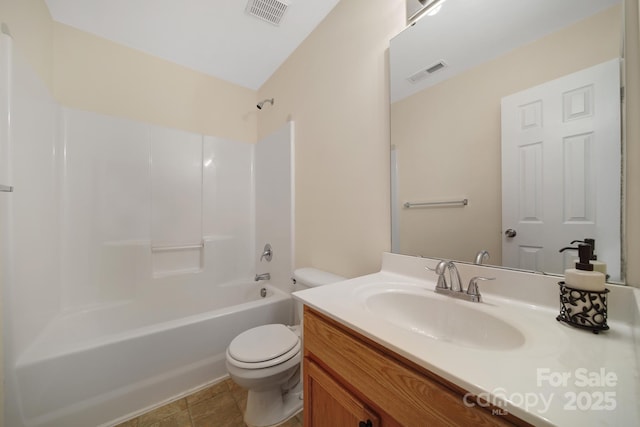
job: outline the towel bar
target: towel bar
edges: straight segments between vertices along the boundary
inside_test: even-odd
[[[468,199],[464,199],[460,200],[448,201],[426,202],[419,202],[415,203],[409,202],[405,202],[403,206],[406,208],[423,207],[437,206],[448,205],[459,205],[464,206],[468,205]]]

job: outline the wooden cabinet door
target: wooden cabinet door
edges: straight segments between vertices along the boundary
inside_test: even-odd
[[[370,410],[358,399],[340,385],[319,366],[305,357],[304,362],[305,381],[304,386],[304,427],[380,427],[380,421],[377,415]]]

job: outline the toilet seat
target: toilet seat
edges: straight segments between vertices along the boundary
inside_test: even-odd
[[[231,343],[227,349],[227,359],[229,363],[237,367],[247,369],[261,369],[271,367],[282,363],[290,359],[300,352],[301,346],[299,338],[291,329],[281,324],[270,324],[253,328],[246,331],[237,336]]]

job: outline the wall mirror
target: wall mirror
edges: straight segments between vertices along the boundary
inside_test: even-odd
[[[558,274],[575,262],[576,251],[558,251],[575,240],[594,239],[598,260],[605,263],[610,282],[624,281],[621,259],[622,166],[620,76],[623,35],[623,2],[619,0],[482,0],[444,0],[390,41],[390,58],[392,194],[392,251],[397,253],[474,262],[481,251],[489,252],[485,264]]]

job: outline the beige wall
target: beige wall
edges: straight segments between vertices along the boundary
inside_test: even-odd
[[[391,127],[392,141],[397,149],[399,176],[399,202],[410,200],[415,201],[445,200],[462,196],[469,197],[470,204],[465,208],[418,209],[400,209],[401,226],[400,239],[402,253],[473,261],[478,250],[490,250],[490,264],[501,264],[501,145],[500,102],[502,97],[573,72],[620,56],[621,7],[613,7],[605,12],[537,41],[396,103],[391,107]]]
[[[256,112],[256,92],[192,70],[90,34],[59,23],[54,23],[53,84],[55,98],[65,106],[123,117],[169,127],[246,142],[255,142],[257,135]]]
[[[0,21],[7,24],[14,39],[15,47],[20,50],[39,75],[48,86],[52,88],[52,73],[53,53],[52,49],[53,23],[48,8],[43,0],[1,0],[0,5]]]
[[[389,185],[389,105],[387,51],[390,38],[404,27],[404,2],[400,0],[343,0],[278,70],[259,91],[260,98],[275,97],[275,106],[260,111],[258,133],[263,136],[282,126],[290,116],[295,122],[296,166],[295,191],[295,266],[313,266],[350,277],[379,270],[381,253],[390,249]]]

